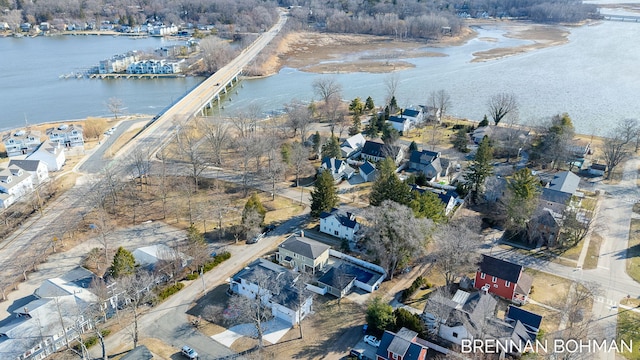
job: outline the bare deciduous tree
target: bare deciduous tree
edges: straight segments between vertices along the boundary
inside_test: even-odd
[[[203,71],[208,74],[214,73],[229,62],[234,56],[234,51],[228,42],[216,37],[212,37],[210,36],[200,41],[199,45],[203,55]]]
[[[114,114],[114,118],[118,120],[118,115],[122,114],[124,110],[124,105],[122,99],[116,97],[112,97],[107,101],[106,105],[109,111]]]
[[[451,105],[451,98],[449,94],[446,90],[442,89],[430,93],[428,101],[429,106],[433,109],[434,113],[434,117],[439,124],[445,115],[446,111],[448,110]]]
[[[373,207],[368,215],[368,226],[362,227],[367,240],[367,247],[386,270],[388,278],[392,279],[395,272],[398,268],[405,265],[411,259],[423,252],[434,222],[426,218],[416,219],[411,209],[390,200],[384,200],[380,206]]]
[[[258,287],[258,292],[251,297],[236,295],[232,296],[229,303],[233,305],[238,314],[237,321],[244,322],[250,322],[254,327],[257,333],[258,347],[260,348],[264,347],[263,338],[266,327],[265,326],[267,321],[273,318],[269,302],[267,301],[271,296],[279,287],[276,283],[279,279],[270,276],[270,274],[258,267],[252,281]]]
[[[499,93],[494,95],[489,99],[487,104],[488,108],[488,111],[494,122],[497,125],[504,117],[518,109],[518,104],[515,95],[512,93]]]
[[[223,162],[222,157],[222,153],[227,147],[230,141],[230,138],[227,124],[221,122],[221,123],[206,122],[201,125],[201,129],[207,142],[209,148],[211,161],[213,165],[221,165]]]
[[[198,190],[199,179],[200,175],[207,167],[209,163],[205,148],[202,144],[197,127],[192,125],[188,125],[180,128],[180,129],[176,134],[177,151],[180,156],[190,167],[190,175],[194,181],[195,191]]]
[[[294,142],[291,147],[291,166],[294,172],[296,180],[296,187],[300,186],[299,182],[300,176],[310,166],[308,161],[309,157],[309,150],[304,146],[300,143]]]
[[[294,99],[291,103],[285,105],[285,110],[287,122],[286,123],[288,128],[292,130],[294,138],[299,131],[300,134],[301,142],[304,142],[307,134],[309,125],[312,123],[312,114],[310,113],[308,105]]]
[[[312,84],[313,92],[322,99],[325,105],[328,105],[331,99],[334,98],[341,99],[342,85],[338,83],[335,77],[324,76],[314,80]]]
[[[625,119],[617,124],[615,128],[610,132],[608,136],[604,139],[602,152],[607,166],[607,171],[606,178],[610,179],[612,173],[617,166],[631,155],[632,147],[631,143],[635,136],[637,135],[639,126],[637,119]]]
[[[391,73],[385,77],[384,82],[385,87],[386,91],[386,95],[385,104],[389,104],[390,103],[392,98],[396,97],[397,90],[399,85],[400,81],[399,77],[397,73]]]
[[[139,340],[139,323],[141,315],[141,306],[154,298],[154,294],[151,290],[155,283],[154,277],[146,271],[139,271],[138,273],[120,278],[118,280],[118,288],[121,292],[121,297],[127,305],[133,316],[133,321],[129,329],[133,342],[133,348],[137,347]]]
[[[441,225],[432,238],[434,238],[435,252],[432,254],[436,269],[443,275],[447,287],[451,286],[459,276],[466,274],[475,270],[479,259],[478,250],[481,244],[481,239],[479,235],[479,225],[472,222],[471,220],[466,219],[452,224]],[[461,257],[460,254],[467,254]]]

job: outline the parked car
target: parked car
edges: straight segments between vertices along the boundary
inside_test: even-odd
[[[378,340],[375,336],[371,335],[368,335],[364,336],[364,342],[375,347],[379,347],[380,345],[380,340]]]
[[[350,358],[354,358],[359,360],[364,358],[364,352],[363,350],[355,349],[351,349],[349,355]]]
[[[254,244],[260,241],[265,235],[265,233],[260,233],[252,238],[247,240],[247,244]]]
[[[198,353],[193,349],[186,345],[182,347],[181,353],[188,358],[193,360],[198,359]]]

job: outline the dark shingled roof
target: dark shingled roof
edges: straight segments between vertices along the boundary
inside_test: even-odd
[[[330,246],[311,239],[306,238],[297,236],[292,236],[279,245],[280,248],[286,249],[295,253],[311,259],[316,259],[326,251],[331,248]]]
[[[321,219],[324,219],[332,215],[334,215],[341,225],[351,229],[355,228],[357,222],[352,214],[348,212],[346,214],[342,212],[335,208],[333,208],[331,212],[322,212],[320,216]]]
[[[403,115],[406,116],[413,117],[417,117],[419,115],[419,111],[417,110],[410,109],[407,109],[403,110]]]
[[[509,281],[513,283],[517,283],[519,279],[522,270],[522,266],[486,255],[483,255],[482,259],[479,265],[480,271],[488,275],[497,277],[497,278]]]
[[[9,167],[13,166],[17,166],[26,171],[32,172],[37,171],[37,168],[41,161],[39,160],[11,160],[8,165]]]
[[[513,320],[513,322],[518,321],[522,322],[525,326],[534,329],[539,329],[542,320],[542,316],[528,311],[512,305],[509,305],[505,318],[508,322]]]
[[[427,165],[431,163],[432,161],[440,156],[440,153],[426,150],[419,151],[415,150],[411,152],[410,159],[409,161],[413,163],[423,164]]]
[[[360,166],[360,172],[366,174],[370,174],[377,170],[376,169],[374,165],[368,161],[365,162],[365,163]]]
[[[391,152],[394,158],[400,150],[400,147],[396,146],[386,146],[384,143],[380,142],[367,140],[365,143],[361,152],[363,154],[372,156],[377,157],[385,157],[389,156],[388,151],[392,151]]]
[[[407,118],[399,116],[390,116],[388,120],[388,121],[398,123],[403,123],[408,120]]]
[[[417,333],[405,328],[401,328],[396,335],[388,330],[383,334],[380,345],[377,350],[376,355],[386,359],[388,358],[389,352],[402,356],[403,360],[415,360],[419,359],[420,354],[423,350],[427,351],[428,347],[417,342]]]
[[[541,200],[562,204],[568,204],[572,196],[572,193],[563,192],[558,190],[554,190],[549,188],[544,188],[541,195]]]

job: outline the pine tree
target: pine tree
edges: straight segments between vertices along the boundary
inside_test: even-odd
[[[453,142],[454,148],[459,151],[465,153],[469,152],[469,150],[467,146],[468,142],[469,139],[465,128],[460,128],[456,133],[456,135]]]
[[[486,114],[485,114],[482,121],[479,123],[478,127],[485,127],[489,125],[489,122]]]
[[[319,217],[322,212],[329,211],[335,207],[338,203],[338,198],[333,177],[329,171],[323,171],[318,177],[314,185],[314,189],[311,194],[311,216],[316,218]]]
[[[244,223],[250,215],[248,214],[253,211],[260,215],[260,224],[264,223],[264,219],[267,211],[262,204],[257,194],[255,193],[250,196],[245,205],[242,215],[242,223]]]
[[[191,224],[187,230],[187,240],[189,244],[196,245],[205,245],[205,240],[204,236],[194,224]]]
[[[312,137],[313,150],[314,156],[317,156],[319,154],[321,145],[321,141],[322,139],[318,131],[316,131],[316,132]]]
[[[379,175],[373,185],[370,194],[369,200],[371,205],[378,206],[385,200],[391,200],[403,205],[409,205],[412,199],[411,191],[411,187],[399,179],[399,178],[395,172],[395,164],[392,159],[388,158],[380,162]]]
[[[537,206],[537,199],[540,192],[540,183],[538,178],[532,174],[531,170],[526,167],[515,172],[511,178],[507,180],[507,187],[509,194],[507,204],[507,213],[509,225],[518,230],[524,229],[527,223],[533,214]]]
[[[420,218],[425,217],[432,220],[437,223],[442,222],[446,219],[445,211],[445,207],[443,203],[435,193],[428,191],[421,193],[414,191],[414,199],[411,201],[410,206],[414,213],[416,218]]]
[[[369,111],[375,110],[374,109],[375,107],[373,99],[372,99],[370,95],[366,100],[365,103],[365,108]]]
[[[469,167],[467,172],[464,177],[472,191],[474,196],[476,199],[487,177],[493,173],[491,162],[493,158],[493,150],[490,144],[488,137],[485,136],[479,145],[473,162]]]
[[[135,273],[136,266],[135,263],[135,259],[132,253],[120,246],[114,256],[112,264],[109,270],[109,273],[112,277],[117,278],[128,275],[131,275]]]
[[[394,95],[390,100],[389,109],[391,113],[395,113],[398,108],[397,100],[396,99]]]
[[[409,152],[417,151],[418,150],[418,146],[416,142],[414,141],[412,141],[409,146]]]
[[[323,158],[327,157],[332,158],[340,158],[341,156],[341,152],[340,145],[339,141],[337,137],[333,136],[322,146],[322,153],[321,153]]]
[[[352,136],[357,134],[361,132],[361,124],[360,117],[358,114],[354,114],[353,119],[352,125],[349,129],[349,135]]]

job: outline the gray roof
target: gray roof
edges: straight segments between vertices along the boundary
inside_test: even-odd
[[[259,258],[248,265],[248,266],[241,270],[232,277],[233,280],[238,281],[242,279],[249,283],[256,283],[263,279],[263,275],[270,280],[273,284],[282,284],[282,286],[293,282],[296,276],[289,270],[281,266],[261,258]]]
[[[549,184],[549,189],[571,194],[575,193],[579,185],[580,178],[576,175],[571,172],[565,171],[556,174]]]
[[[120,358],[122,360],[150,360],[154,358],[153,354],[151,352],[147,347],[143,345],[140,345],[135,348],[127,353],[127,354]]]
[[[329,249],[330,249],[330,246],[311,239],[306,238],[297,236],[292,236],[279,245],[280,248],[286,249],[295,253],[303,256],[307,258],[316,259]]]
[[[13,166],[17,166],[21,168],[26,171],[32,172],[37,171],[37,169],[41,162],[40,160],[11,160],[8,165],[9,167]]]
[[[543,188],[541,194],[540,199],[546,201],[565,205],[568,204],[572,196],[572,193],[565,192],[548,188]]]
[[[401,328],[388,346],[387,350],[392,353],[397,354],[404,355],[409,348],[413,339],[417,336],[417,332],[405,328]]]
[[[410,162],[422,164],[426,165],[431,163],[434,160],[439,157],[440,157],[440,153],[426,150],[419,151],[415,150],[411,153],[410,158]]]
[[[360,167],[360,172],[366,174],[370,174],[376,171],[376,167],[370,162],[369,161],[365,161]]]

